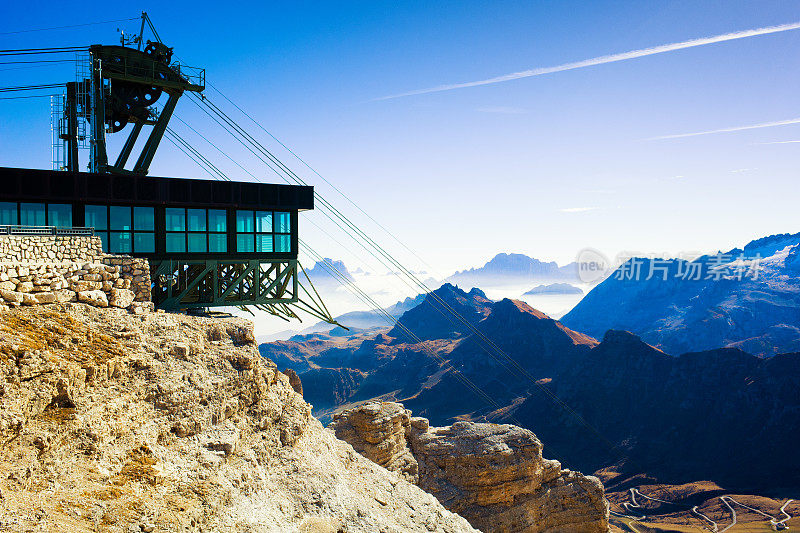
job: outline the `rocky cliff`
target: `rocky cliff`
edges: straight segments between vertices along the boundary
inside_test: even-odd
[[[609,506],[604,498],[603,487],[597,478],[562,469],[558,461],[542,459],[542,442],[530,431],[513,425],[483,424],[461,421],[447,427],[429,427],[427,419],[412,416],[401,404],[390,402],[369,402],[339,413],[330,427],[338,437],[350,443],[364,456],[391,470],[400,472],[436,497],[449,509],[467,518],[472,525],[485,532],[549,532],[593,533],[608,531]]]
[[[200,532],[474,531],[464,519],[444,509],[433,496],[355,453],[351,447],[323,429],[288,378],[257,353],[250,323],[239,319],[215,319],[146,312],[137,316],[121,309],[102,309],[70,303],[14,308],[0,313],[0,528],[16,531]]]

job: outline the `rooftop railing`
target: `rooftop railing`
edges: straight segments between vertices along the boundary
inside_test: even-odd
[[[46,236],[78,236],[89,237],[94,236],[94,228],[78,227],[35,226],[7,225],[0,225],[0,235]]]

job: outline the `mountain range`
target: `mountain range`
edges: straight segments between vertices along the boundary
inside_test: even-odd
[[[485,287],[514,284],[528,284],[532,282],[571,281],[579,282],[577,271],[577,264],[573,262],[561,267],[556,262],[544,262],[523,254],[511,253],[499,253],[481,267],[460,271],[447,278],[445,281],[462,287]]]
[[[701,257],[695,260],[636,258],[630,260],[590,292],[568,313],[560,319],[565,325],[596,337],[601,337],[610,329],[628,330],[637,334],[645,341],[670,353],[716,349],[722,347],[735,347],[757,355],[768,356],[786,352],[800,351],[800,233],[775,235],[750,242],[743,248]]]
[[[326,420],[335,409],[370,398],[396,399],[437,426],[461,419],[481,419],[518,424],[534,430],[562,461],[588,472],[612,466],[624,476],[647,472],[665,482],[709,479],[739,487],[800,486],[800,462],[795,456],[796,438],[800,431],[800,399],[795,382],[800,372],[800,353],[781,354],[765,360],[736,348],[713,349],[675,356],[653,347],[632,333],[613,330],[604,334],[601,341],[574,330],[517,300],[490,301],[480,290],[465,292],[447,283],[418,306],[404,313],[399,321],[423,341],[410,342],[399,328],[345,337],[320,336],[261,346],[261,353],[280,365],[295,369],[303,381],[307,400],[315,406],[316,414]],[[441,300],[465,317],[465,323],[445,320]],[[462,377],[479,386],[493,402],[474,394],[463,384]],[[514,362],[502,358],[506,353]]]

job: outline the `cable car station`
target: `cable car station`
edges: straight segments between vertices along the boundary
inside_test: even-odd
[[[104,252],[148,259],[153,305],[166,310],[252,306],[285,319],[297,317],[297,308],[325,321],[334,322],[298,261],[298,214],[314,208],[314,191],[312,186],[231,180],[218,171],[217,180],[148,176],[150,165],[164,135],[192,158],[206,159],[167,126],[180,97],[186,92],[203,101],[205,70],[187,67],[172,59],[172,49],[162,43],[144,12],[140,36],[113,46],[93,45],[82,51],[89,57],[78,65],[76,80],[63,84],[64,93],[52,101],[51,118],[53,170],[43,170],[0,167],[0,234],[35,235],[44,234],[100,237]],[[106,136],[128,129],[128,137],[115,159],[108,152]],[[79,172],[79,152],[88,152],[88,172]],[[153,31],[156,41],[141,42],[145,24]],[[160,110],[155,107],[164,94],[167,99]],[[137,147],[141,149],[133,164],[128,165]],[[146,126],[150,128],[146,139],[140,140]]]

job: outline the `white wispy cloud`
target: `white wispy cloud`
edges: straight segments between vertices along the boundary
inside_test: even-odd
[[[696,132],[658,136],[645,139],[647,141],[683,138],[707,135],[713,134],[735,132],[756,129],[796,124],[800,123],[800,118],[794,118],[792,119],[740,126],[719,129]]]
[[[781,141],[763,142],[751,143],[754,145],[766,145],[785,144],[789,144],[800,143],[800,140],[784,140],[786,141]]]
[[[615,54],[607,55],[551,67],[537,68],[494,77],[482,80],[461,83],[447,84],[377,98],[374,100],[384,100],[478,86],[500,83],[525,78],[549,74],[638,58],[663,53],[739,39],[793,30],[800,28],[800,22],[786,24],[741,31],[667,44]]]
[[[526,109],[514,107],[501,106],[497,106],[491,107],[484,107],[476,109],[479,112],[485,113],[504,114],[524,114],[528,112]]]
[[[595,210],[600,209],[597,207],[573,207],[571,208],[567,208],[559,209],[560,212],[565,213],[577,213]]]

